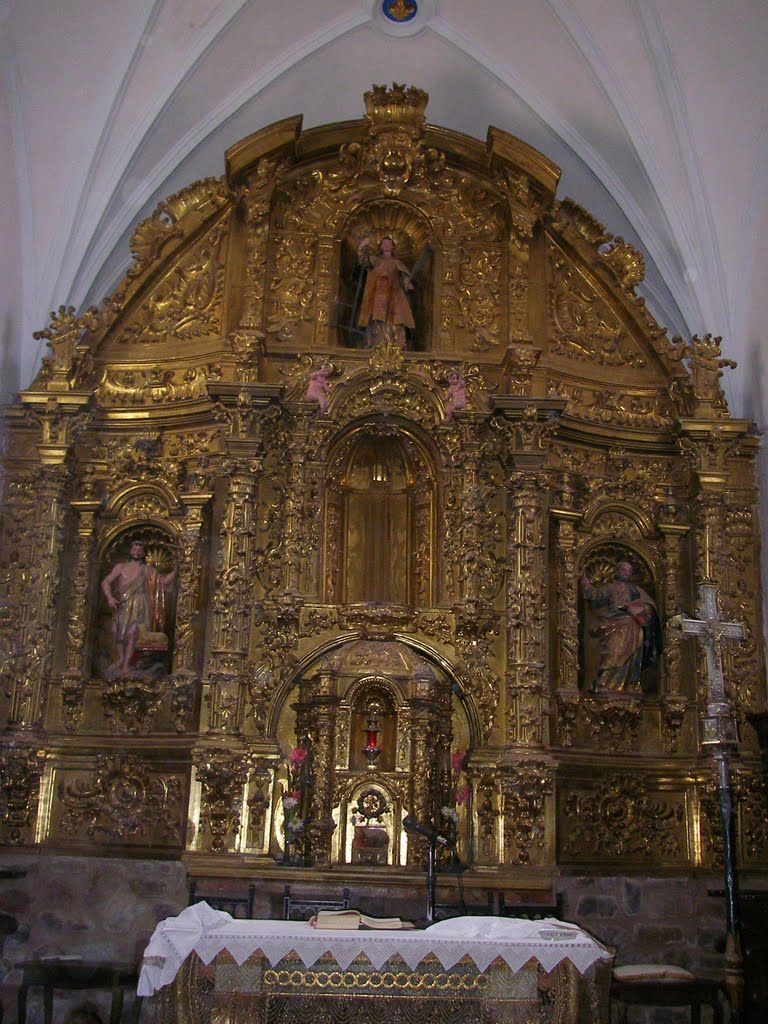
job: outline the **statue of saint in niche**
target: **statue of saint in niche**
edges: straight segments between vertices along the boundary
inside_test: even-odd
[[[423,350],[429,347],[432,314],[431,303],[432,248],[426,225],[416,222],[405,224],[400,211],[378,210],[365,216],[349,229],[342,243],[338,298],[333,321],[339,333],[339,343],[347,347],[374,347],[384,343],[395,343],[399,348]]]
[[[396,258],[394,240],[386,235],[381,241],[378,254],[372,251],[370,237],[366,237],[361,241],[358,251],[359,262],[367,269],[364,291],[356,325],[365,330],[366,344],[370,347],[393,340],[400,348],[407,348],[407,330],[414,331],[415,324],[410,303],[406,292],[414,290],[412,275],[401,261]]]
[[[176,567],[165,573],[147,562],[147,546],[142,539],[134,539],[130,545],[128,560],[117,562],[101,583],[101,590],[111,614],[112,660],[104,659],[103,649],[99,652],[107,664],[99,672],[108,679],[126,676],[150,678],[168,670],[168,658],[170,653],[168,604],[171,588],[176,576]]]
[[[594,693],[605,692],[640,691],[642,672],[655,663],[662,650],[661,626],[655,603],[648,593],[633,581],[634,567],[628,560],[620,560],[615,567],[613,579],[602,586],[595,586],[587,576],[582,577],[582,588],[586,606],[583,640],[587,687]]]

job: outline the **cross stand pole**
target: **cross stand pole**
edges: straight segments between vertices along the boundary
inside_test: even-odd
[[[436,888],[436,845],[437,839],[428,839],[427,884],[427,924],[430,925],[434,923],[435,919]]]
[[[699,619],[679,618],[683,635],[697,636],[705,651],[708,681],[708,704],[703,720],[702,747],[711,751],[716,764],[722,827],[727,928],[725,982],[731,1006],[731,1024],[741,1024],[744,983],[738,900],[732,792],[730,782],[730,761],[739,744],[735,717],[726,695],[722,664],[722,641],[744,639],[744,623],[729,623],[722,620],[718,609],[716,585],[708,579],[699,584]]]

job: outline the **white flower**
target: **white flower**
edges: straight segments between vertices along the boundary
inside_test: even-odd
[[[289,822],[287,826],[290,830],[295,831],[300,831],[303,827],[304,823],[302,819],[296,819]]]
[[[454,807],[446,806],[441,807],[441,814],[446,818],[451,820],[455,823],[458,819],[458,812]]]
[[[284,809],[290,810],[297,806],[298,800],[294,797],[287,796],[289,797],[284,797],[283,802]]]

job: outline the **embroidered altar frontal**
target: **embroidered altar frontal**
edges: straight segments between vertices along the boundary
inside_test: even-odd
[[[533,959],[520,970],[513,970],[499,958],[483,972],[466,956],[447,971],[435,956],[428,956],[413,970],[397,954],[380,967],[375,967],[363,954],[344,969],[328,954],[308,969],[296,954],[289,954],[273,967],[258,953],[239,965],[224,951],[208,969],[195,956],[186,962],[171,989],[166,989],[159,1019],[212,1024],[342,1024],[353,1021],[357,1024],[455,1024],[528,1024],[532,1020],[556,1024],[603,1021],[608,969],[599,963],[583,977],[568,960],[560,963],[548,973]]]

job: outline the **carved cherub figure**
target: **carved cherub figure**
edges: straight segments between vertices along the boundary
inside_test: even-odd
[[[319,406],[321,413],[325,413],[328,407],[330,391],[328,380],[332,371],[331,365],[327,362],[323,361],[309,376],[305,397],[307,401],[316,402]]]
[[[467,402],[466,389],[466,382],[457,370],[453,370],[448,376],[449,385],[446,400],[444,418],[446,422],[450,421],[456,411],[465,408]]]

